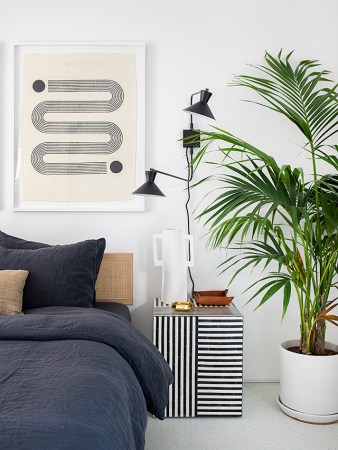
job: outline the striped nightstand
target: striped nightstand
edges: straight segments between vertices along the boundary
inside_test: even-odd
[[[193,310],[184,312],[175,310],[168,305],[163,304],[159,299],[155,299],[153,314],[153,342],[168,362],[174,374],[174,381],[170,388],[169,395],[169,404],[166,410],[166,417],[224,416],[242,416],[242,411],[243,353],[243,317],[235,306],[231,304],[223,307],[202,307],[196,306]]]

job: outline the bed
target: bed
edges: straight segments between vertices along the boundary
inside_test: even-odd
[[[0,450],[116,450],[143,449],[148,413],[164,419],[164,410],[168,400],[168,387],[172,380],[171,371],[162,356],[149,340],[131,324],[129,309],[122,303],[130,303],[132,295],[132,254],[106,254],[101,265],[105,242],[92,240],[90,245],[79,243],[68,246],[58,246],[28,247],[32,243],[15,238],[0,232],[0,275],[19,275],[26,279],[22,283],[23,315],[21,311],[0,315]],[[25,242],[31,243],[21,249]]]

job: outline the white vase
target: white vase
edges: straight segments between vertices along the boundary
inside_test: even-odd
[[[337,390],[338,368],[338,355],[319,356],[298,354],[286,349],[295,346],[299,346],[299,340],[290,340],[281,344],[280,351],[280,393],[279,404],[282,410],[288,415],[299,420],[312,423],[333,423],[338,421],[338,399]],[[338,351],[338,346],[333,344],[327,343],[325,348]]]
[[[162,284],[161,301],[167,304],[177,301],[187,301],[187,268],[193,266],[194,261],[193,240],[192,235],[184,235],[182,230],[174,229],[164,229],[162,234],[157,234],[153,236],[153,256],[155,266],[162,266]],[[190,249],[190,259],[188,258],[187,251],[188,246],[186,241],[189,241]],[[162,259],[159,258],[159,252],[162,256]],[[161,253],[159,245],[161,242]]]

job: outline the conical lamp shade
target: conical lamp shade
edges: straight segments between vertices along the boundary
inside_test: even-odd
[[[160,196],[165,196],[161,190],[160,190],[154,182],[154,180],[156,176],[156,171],[150,170],[152,171],[147,171],[145,172],[147,181],[131,194],[136,195],[141,195]]]
[[[206,103],[201,102],[197,102],[191,106],[184,109],[184,111],[188,112],[191,114],[199,115],[207,117],[215,120],[215,118],[211,111],[209,107]]]
[[[146,182],[136,190],[131,194],[138,195],[144,195],[161,196],[165,196],[162,192],[157,186],[154,182]]]
[[[207,90],[202,90],[200,94],[200,101],[195,103],[188,107],[183,110],[191,114],[199,115],[207,117],[215,120],[215,118],[207,104],[212,94],[206,89]]]

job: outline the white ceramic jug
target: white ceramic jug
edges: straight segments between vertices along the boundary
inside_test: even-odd
[[[169,305],[174,301],[187,301],[187,268],[193,266],[194,262],[193,237],[190,235],[184,235],[182,230],[177,229],[164,229],[162,234],[153,235],[153,251],[154,265],[162,267],[162,286],[161,301]],[[159,259],[159,249],[158,244],[160,240],[162,244],[162,260]],[[190,260],[188,259],[187,250],[187,241],[189,241],[190,249]]]

